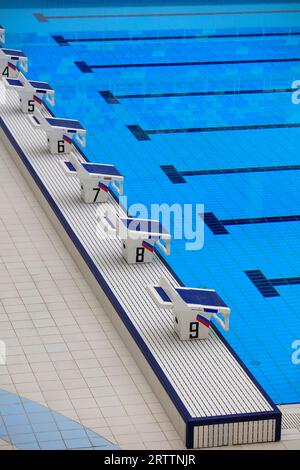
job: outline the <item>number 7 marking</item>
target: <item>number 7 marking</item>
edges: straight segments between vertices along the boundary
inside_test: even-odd
[[[92,202],[96,202],[99,194],[100,192],[100,188],[93,188],[93,191],[96,191],[96,196],[95,194],[94,201]]]

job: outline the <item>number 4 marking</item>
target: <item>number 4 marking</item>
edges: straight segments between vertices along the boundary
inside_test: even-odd
[[[8,66],[6,66],[2,73],[3,76],[9,77],[9,70]]]

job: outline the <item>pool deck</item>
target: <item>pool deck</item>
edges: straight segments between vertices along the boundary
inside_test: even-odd
[[[8,342],[8,366],[1,366],[0,388],[15,392],[75,419],[124,448],[181,449],[183,445],[174,427],[146,382],[145,375],[157,394],[159,385],[151,382],[152,370],[145,371],[143,362],[137,354],[134,361],[128,349],[134,351],[135,343],[127,333],[122,323],[112,316],[113,322],[109,319],[72,259],[7,152],[0,142],[1,222],[1,278],[0,312],[2,327],[0,336]],[[76,225],[71,212],[82,215],[88,211],[95,228],[95,206],[85,206],[78,198],[78,183],[65,177],[58,163],[59,157],[50,155],[46,149],[45,135],[31,128],[27,118],[18,111],[16,97],[9,93],[7,102],[2,106],[1,117],[16,138],[27,158],[20,161],[20,150],[10,149],[17,163],[42,202],[44,197],[36,187],[24,164],[30,162],[44,182],[53,197],[67,214],[74,230]],[[205,387],[210,388],[205,402],[211,417],[218,417],[215,404],[221,405],[233,421],[234,413],[249,412],[253,414],[259,412],[273,413],[271,406],[218,335],[214,333],[209,341],[188,343],[198,348],[195,352],[198,365],[222,354],[224,361],[210,361],[210,369],[204,373]],[[276,443],[247,445],[247,448],[300,449],[300,409],[295,405],[282,407],[284,421],[291,415],[290,423],[285,424],[282,436],[284,440]],[[145,272],[154,283],[162,272],[172,279],[173,275],[158,257],[153,268],[139,266],[143,271],[143,281],[139,287],[144,297]],[[157,335],[162,333],[168,344],[177,340],[173,334],[170,319],[152,305],[148,313],[162,315],[168,321],[163,331],[155,330]],[[120,247],[118,243],[110,248],[112,257],[123,275],[135,270],[120,261],[119,255]],[[130,306],[131,299],[122,288],[115,286],[114,292],[138,325]],[[107,241],[97,240],[97,252],[92,254],[94,260],[102,253],[102,260],[107,261]],[[110,262],[105,270],[101,262],[101,272],[109,282]],[[97,281],[94,288],[108,310],[108,304],[97,289]],[[14,447],[1,440],[0,449],[9,449]],[[179,431],[173,411],[169,407],[168,412]],[[174,383],[180,394],[185,382]],[[191,406],[200,406],[196,399],[192,403],[184,402]],[[193,417],[204,419],[196,409]],[[119,330],[127,345],[122,342],[115,328]],[[164,408],[168,401],[159,394]],[[144,332],[144,339],[149,329],[155,328],[156,322]],[[182,372],[186,378],[189,371],[186,367]],[[220,379],[218,365],[224,371]],[[74,256],[74,250],[69,242],[68,247]],[[44,207],[52,211],[45,199]],[[65,190],[69,193],[70,200],[63,194]],[[61,233],[59,221],[55,228]],[[86,244],[89,238],[89,234],[84,234]],[[152,351],[156,353],[153,345],[149,341]],[[159,342],[160,348],[164,348],[164,342]],[[134,276],[134,286],[139,280]],[[126,280],[126,287],[133,276]],[[116,204],[112,197],[110,204]],[[90,235],[95,239],[93,229]],[[17,131],[23,129],[22,135]]]

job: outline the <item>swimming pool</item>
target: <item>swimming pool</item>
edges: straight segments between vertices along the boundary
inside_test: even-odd
[[[300,161],[296,145],[300,134],[299,107],[291,103],[291,83],[300,78],[300,11],[295,13],[295,4],[286,2],[272,7],[268,4],[220,6],[155,6],[144,8],[34,9],[1,11],[1,21],[7,29],[7,46],[24,49],[29,57],[29,78],[49,81],[56,91],[56,115],[79,119],[88,131],[87,157],[94,161],[114,163],[125,177],[125,191],[130,203],[205,203],[205,244],[201,251],[185,251],[183,241],[174,241],[169,263],[186,285],[215,288],[232,310],[231,331],[225,336],[276,404],[300,402],[299,366],[292,363],[292,342],[299,339],[300,321],[298,310],[300,287],[299,260],[300,251],[299,198]],[[148,140],[139,140],[139,134],[127,126],[139,126]],[[274,13],[253,13],[258,10],[268,10]]]

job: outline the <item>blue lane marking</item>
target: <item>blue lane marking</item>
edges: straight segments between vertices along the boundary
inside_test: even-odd
[[[300,58],[270,58],[266,59],[245,59],[241,60],[209,61],[165,62],[151,63],[139,63],[107,64],[101,64],[89,65],[84,61],[76,61],[74,62],[81,72],[86,73],[92,73],[94,69],[102,69],[125,68],[136,68],[159,67],[171,67],[194,66],[200,66],[221,65],[248,64],[271,63],[283,63],[300,62]]]
[[[278,124],[264,124],[250,125],[228,126],[205,127],[193,128],[185,128],[163,129],[158,129],[144,130],[138,125],[128,125],[127,127],[136,138],[137,140],[142,141],[147,140],[151,140],[149,135],[166,134],[191,133],[219,132],[234,131],[263,130],[272,129],[295,128],[300,128],[300,123],[280,123]]]
[[[296,90],[292,88],[273,88],[271,89],[259,89],[237,90],[211,91],[187,92],[160,93],[135,94],[131,94],[115,95],[109,91],[99,91],[99,93],[105,101],[109,104],[119,104],[119,99],[136,99],[159,98],[186,97],[211,96],[235,95],[254,94],[262,94],[285,93],[291,93]]]
[[[60,414],[32,401],[10,392],[0,389],[0,439],[10,443],[19,449],[24,450],[50,450],[71,449],[82,450],[80,449],[99,450],[119,450],[116,446],[96,433],[76,422]]]
[[[225,228],[225,226],[232,226],[252,224],[258,224],[290,222],[300,221],[300,215],[271,216],[267,217],[242,218],[230,219],[225,219],[219,220],[212,212],[204,214],[204,221],[205,223],[215,235],[228,234],[230,233]]]
[[[287,278],[283,278],[267,279],[264,275],[260,270],[249,270],[244,272],[259,291],[264,297],[279,297],[280,295],[274,286],[300,285],[300,276],[293,277]]]
[[[266,172],[289,171],[295,171],[300,170],[300,165],[289,165],[267,166],[255,167],[235,168],[199,170],[190,171],[190,170],[183,171],[179,171],[172,165],[162,165],[161,168],[166,175],[170,180],[173,184],[178,184],[187,183],[183,176],[198,176],[221,175],[232,174],[249,173]]]
[[[72,43],[102,42],[108,42],[139,41],[154,41],[177,40],[207,39],[228,39],[232,38],[234,39],[238,38],[281,37],[300,36],[300,32],[296,31],[293,32],[289,31],[287,32],[252,33],[241,33],[237,32],[236,34],[193,34],[171,35],[141,36],[96,37],[82,38],[66,38],[62,35],[53,35],[52,38],[56,41],[59,46],[68,46]]]
[[[222,235],[229,234],[229,233],[222,222],[212,213],[205,213],[204,216],[204,221],[205,223],[215,235]]]
[[[119,14],[115,13],[111,14],[95,14],[81,15],[77,14],[71,15],[53,15],[47,16],[40,12],[33,14],[37,21],[44,23],[51,19],[86,19],[99,18],[103,19],[122,18],[140,18],[140,22],[144,16],[144,18],[150,17],[154,18],[161,17],[186,17],[219,16],[244,15],[283,14],[299,13],[300,10],[294,8],[287,10],[280,9],[272,10],[231,11],[188,12],[178,11],[179,12],[144,13],[140,14],[136,13]]]

